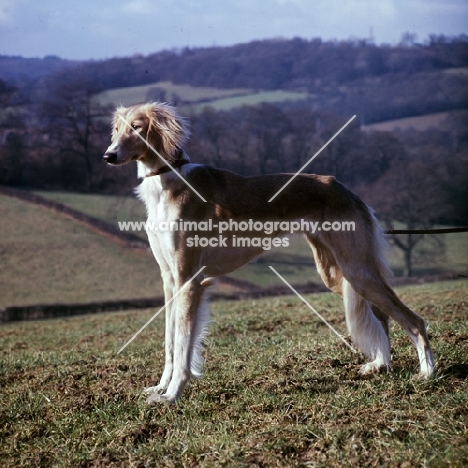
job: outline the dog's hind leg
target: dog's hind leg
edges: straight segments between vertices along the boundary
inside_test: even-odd
[[[434,359],[430,345],[424,320],[409,308],[398,298],[390,285],[390,272],[383,258],[381,232],[375,220],[372,218],[372,230],[361,230],[359,237],[354,239],[353,248],[346,247],[346,242],[338,236],[333,244],[331,237],[328,244],[333,245],[334,253],[340,266],[347,283],[346,289],[352,289],[358,295],[374,306],[374,310],[380,312],[380,319],[389,316],[399,323],[409,336],[416,348],[419,357],[420,371],[418,378],[429,378],[433,373],[435,368]],[[383,344],[383,337],[379,340]]]
[[[349,275],[347,279],[355,291],[392,318],[399,323],[409,336],[416,348],[418,354],[420,365],[420,372],[418,377],[423,378],[428,378],[433,374],[435,367],[434,359],[428,338],[425,321],[418,315],[401,302],[390,286],[381,278],[379,278],[378,271],[375,271],[373,276],[361,277],[357,275]]]
[[[319,238],[306,235],[307,240],[313,252],[317,269],[326,286],[343,297],[347,327],[353,342],[371,361],[361,367],[360,373],[365,374],[376,372],[383,368],[390,369],[390,344],[388,334],[388,317],[377,308],[372,307],[355,291],[344,277],[341,269],[337,263],[333,252]]]
[[[313,253],[317,270],[324,283],[329,289],[338,294],[342,295],[342,280],[343,276],[340,267],[339,267],[331,250],[321,242],[319,238],[306,234],[306,239]]]

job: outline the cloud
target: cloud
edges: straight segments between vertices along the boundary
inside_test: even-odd
[[[130,55],[137,53],[147,54],[164,49],[226,45],[266,38],[283,37],[288,38],[297,37],[345,40],[351,38],[368,38],[372,31],[377,43],[397,43],[405,32],[416,33],[419,39],[425,39],[430,34],[456,35],[466,32],[468,7],[466,0],[217,0],[83,0],[65,3],[61,0],[0,0],[0,53],[8,55],[41,56],[52,54],[68,58],[100,58]]]
[[[413,9],[413,10],[422,14],[434,14],[438,15],[443,14],[465,15],[465,23],[468,22],[467,13],[468,15],[468,4],[466,1],[454,0],[447,0],[443,1],[439,0],[408,0],[407,7]]]
[[[0,24],[5,25],[10,25],[14,22],[16,11],[20,5],[25,2],[19,0],[0,0]]]
[[[122,5],[121,11],[124,13],[136,14],[141,15],[147,15],[154,10],[154,4],[152,4],[147,0],[131,0]]]

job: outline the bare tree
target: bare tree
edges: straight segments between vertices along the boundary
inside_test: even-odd
[[[0,183],[17,185],[21,183],[23,162],[25,152],[24,147],[25,122],[21,116],[21,107],[26,102],[23,96],[20,96],[19,90],[0,79],[0,106],[2,110],[0,116]]]
[[[205,107],[200,115],[198,115],[195,121],[196,123],[196,137],[199,141],[203,140],[204,146],[203,151],[207,159],[218,168],[225,167],[226,161],[226,146],[225,144],[226,134],[228,130],[223,119],[216,110],[210,107]]]
[[[261,174],[266,174],[272,172],[282,170],[282,162],[285,152],[285,140],[291,130],[291,125],[289,120],[285,114],[278,108],[270,104],[264,103],[258,106],[247,108],[248,112],[249,130],[255,142],[255,154],[257,158],[259,170]]]
[[[291,132],[288,143],[288,152],[287,163],[283,170],[296,172],[312,155],[312,151],[316,146],[320,147],[319,136],[319,130],[321,125],[320,116],[307,108],[289,109],[286,114],[291,124]]]
[[[50,144],[56,146],[63,157],[68,158],[67,167],[77,167],[76,163],[84,166],[85,178],[85,186],[87,190],[91,190],[93,174],[96,161],[101,163],[101,157],[104,147],[103,136],[108,134],[108,124],[105,119],[111,114],[110,109],[99,105],[96,100],[95,96],[98,90],[93,83],[81,80],[71,81],[72,82],[58,83],[53,87],[52,93],[42,106],[42,115],[46,120],[46,130],[49,136]]]
[[[423,230],[432,228],[441,218],[447,210],[447,205],[444,192],[440,184],[440,179],[431,168],[419,161],[408,161],[406,165],[399,164],[394,166],[372,186],[366,197],[367,201],[376,209],[379,219],[384,222],[387,229],[394,230],[394,222],[401,222],[406,230]],[[414,272],[415,249],[425,237],[425,234],[391,234],[391,242],[404,253],[404,268],[403,275],[412,276]],[[439,236],[428,236],[433,246],[430,252],[427,246],[421,250],[426,255],[439,251],[439,255],[445,246]]]

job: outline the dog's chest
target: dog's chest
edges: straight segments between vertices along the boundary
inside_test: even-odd
[[[162,196],[158,201],[147,206],[148,223],[149,227],[154,226],[158,236],[167,234],[172,231],[171,225],[179,219],[179,210],[175,207],[167,202],[166,197]]]
[[[148,234],[152,234],[158,237],[166,237],[171,231],[170,227],[171,223],[177,221],[179,218],[179,209],[171,203],[168,196],[158,183],[146,183],[150,181],[144,181],[139,188],[138,194],[141,200],[145,203],[147,214],[147,228]]]

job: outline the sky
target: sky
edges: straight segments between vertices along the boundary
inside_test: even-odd
[[[416,41],[423,42],[432,34],[452,36],[468,33],[468,0],[462,0],[81,0],[0,0],[0,55],[19,55],[25,57],[40,57],[54,55],[67,59],[101,59],[113,57],[124,57],[173,49],[230,45],[260,39],[301,37],[307,39],[319,37],[325,40],[372,39],[377,43],[397,44],[406,32],[416,35]]]

